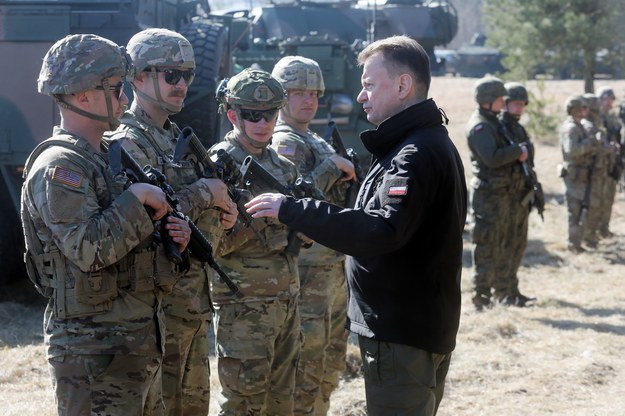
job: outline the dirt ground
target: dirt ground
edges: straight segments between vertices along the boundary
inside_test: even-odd
[[[555,170],[561,158],[555,130],[545,137],[535,137],[537,172],[546,194],[547,204],[544,223],[534,211],[530,216],[529,242],[519,275],[521,292],[538,298],[535,306],[528,308],[496,307],[481,313],[474,312],[470,299],[470,233],[465,233],[464,269],[462,278],[463,308],[458,338],[439,415],[499,416],[504,415],[567,415],[621,416],[625,414],[625,200],[625,193],[619,191],[613,210],[611,228],[615,236],[602,242],[597,250],[575,256],[566,251],[566,209],[563,197],[563,185]],[[0,415],[54,415],[54,404],[43,349],[42,322],[43,300],[29,295],[33,289],[22,284],[7,288],[0,295],[0,405]],[[432,81],[431,95],[450,118],[449,131],[463,158],[470,179],[469,158],[463,129],[474,107],[473,88],[476,80],[468,78],[436,77]],[[331,415],[365,415],[364,391],[356,346],[350,344],[348,356],[349,369],[334,395]],[[546,81],[542,97],[548,102],[545,111],[564,120],[563,102],[568,95],[583,92],[582,81]],[[596,81],[596,87],[606,84],[613,86],[619,99],[625,97],[625,80]],[[213,376],[211,414],[217,414],[216,393],[218,389],[217,379]],[[538,93],[538,83],[534,81],[527,84],[529,90]]]

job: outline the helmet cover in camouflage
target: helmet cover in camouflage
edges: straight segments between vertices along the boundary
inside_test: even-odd
[[[611,87],[606,86],[602,86],[604,87],[601,87],[597,90],[596,95],[602,100],[607,98],[616,99],[614,91]]]
[[[283,107],[286,103],[286,94],[284,89],[280,82],[273,77],[268,72],[261,70],[246,68],[238,74],[229,79],[227,82],[225,90],[221,91],[218,90],[218,98],[221,102],[231,106],[239,106],[263,109],[271,109]]]
[[[178,33],[167,29],[159,28],[150,28],[142,31],[134,35],[127,44],[127,48],[137,72],[143,71],[149,67],[172,67],[186,69],[195,69],[195,61],[194,52],[191,44],[185,37]]]
[[[601,111],[600,110],[600,104],[598,96],[593,93],[586,93],[582,96],[586,104],[590,111],[597,112]]]
[[[283,87],[288,91],[290,89],[315,90],[319,91],[319,97],[324,96],[325,88],[322,72],[318,63],[311,59],[300,56],[285,56],[276,63],[272,72],[272,76],[282,83]]]
[[[574,95],[569,97],[568,97],[565,103],[566,110],[568,114],[571,114],[572,110],[575,109],[580,109],[587,106],[587,105],[584,98],[580,95]]]
[[[490,104],[500,97],[503,97],[507,95],[507,92],[503,82],[499,79],[495,77],[488,76],[478,80],[475,89],[475,101],[479,104]]]
[[[505,98],[506,102],[511,101],[523,101],[527,105],[529,104],[529,100],[528,93],[525,87],[521,83],[515,82],[509,82],[504,84],[505,90],[506,88],[507,93],[504,98]]]
[[[91,90],[97,86],[101,86],[104,79],[116,76],[126,77],[130,69],[130,60],[124,49],[120,47],[115,43],[109,40],[93,34],[76,34],[69,35],[55,43],[45,55],[37,82],[38,86],[38,92],[46,95],[69,94]]]

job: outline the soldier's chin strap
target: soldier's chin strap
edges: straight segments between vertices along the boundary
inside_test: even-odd
[[[64,108],[88,118],[99,121],[108,123],[110,130],[116,130],[120,124],[120,120],[115,117],[113,112],[110,86],[108,78],[107,78],[102,81],[102,86],[104,89],[105,97],[107,108],[107,116],[103,116],[88,112],[64,101],[62,95],[53,96],[55,100],[60,107]]]
[[[171,115],[179,113],[182,109],[183,105],[179,106],[170,104],[164,101],[161,94],[159,85],[158,80],[158,73],[155,67],[150,68],[150,75],[152,79],[155,93],[156,93],[156,98],[150,96],[138,90],[132,82],[131,83],[133,87],[133,92],[138,96],[154,104],[165,111]]]
[[[240,110],[240,106],[236,105],[234,109],[237,115],[238,125],[243,139],[247,142],[253,147],[257,149],[263,149],[270,145],[271,141],[267,142],[263,142],[255,140],[248,135],[245,128],[244,121],[241,116]]]

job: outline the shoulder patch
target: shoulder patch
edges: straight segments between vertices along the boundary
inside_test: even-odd
[[[277,153],[284,156],[294,156],[296,152],[296,146],[292,144],[280,144],[277,149]]]
[[[477,125],[476,125],[474,130],[477,132],[481,131],[484,127],[484,125],[485,124],[481,123]]]
[[[55,166],[50,180],[58,183],[78,189],[82,187],[83,179],[83,175],[80,173],[64,167],[60,166]]]
[[[403,185],[399,186],[390,186],[388,189],[388,196],[402,196],[407,195],[408,187],[407,185]]]

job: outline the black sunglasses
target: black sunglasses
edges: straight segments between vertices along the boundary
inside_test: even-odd
[[[189,86],[193,81],[195,76],[195,72],[191,69],[187,70],[171,69],[167,69],[153,68],[151,69],[146,69],[146,71],[154,70],[156,72],[160,72],[164,73],[165,77],[165,82],[170,85],[177,85],[181,78],[185,80],[186,85]]]
[[[96,88],[94,89],[108,91],[112,91],[114,92],[114,96],[119,100],[120,100],[123,93],[124,82],[122,81],[120,82],[114,86],[110,86],[106,87],[102,85],[94,87]]]
[[[242,119],[254,123],[258,123],[261,119],[265,119],[266,122],[272,122],[276,120],[279,110],[279,109],[258,110],[244,109],[240,109],[240,114]]]

